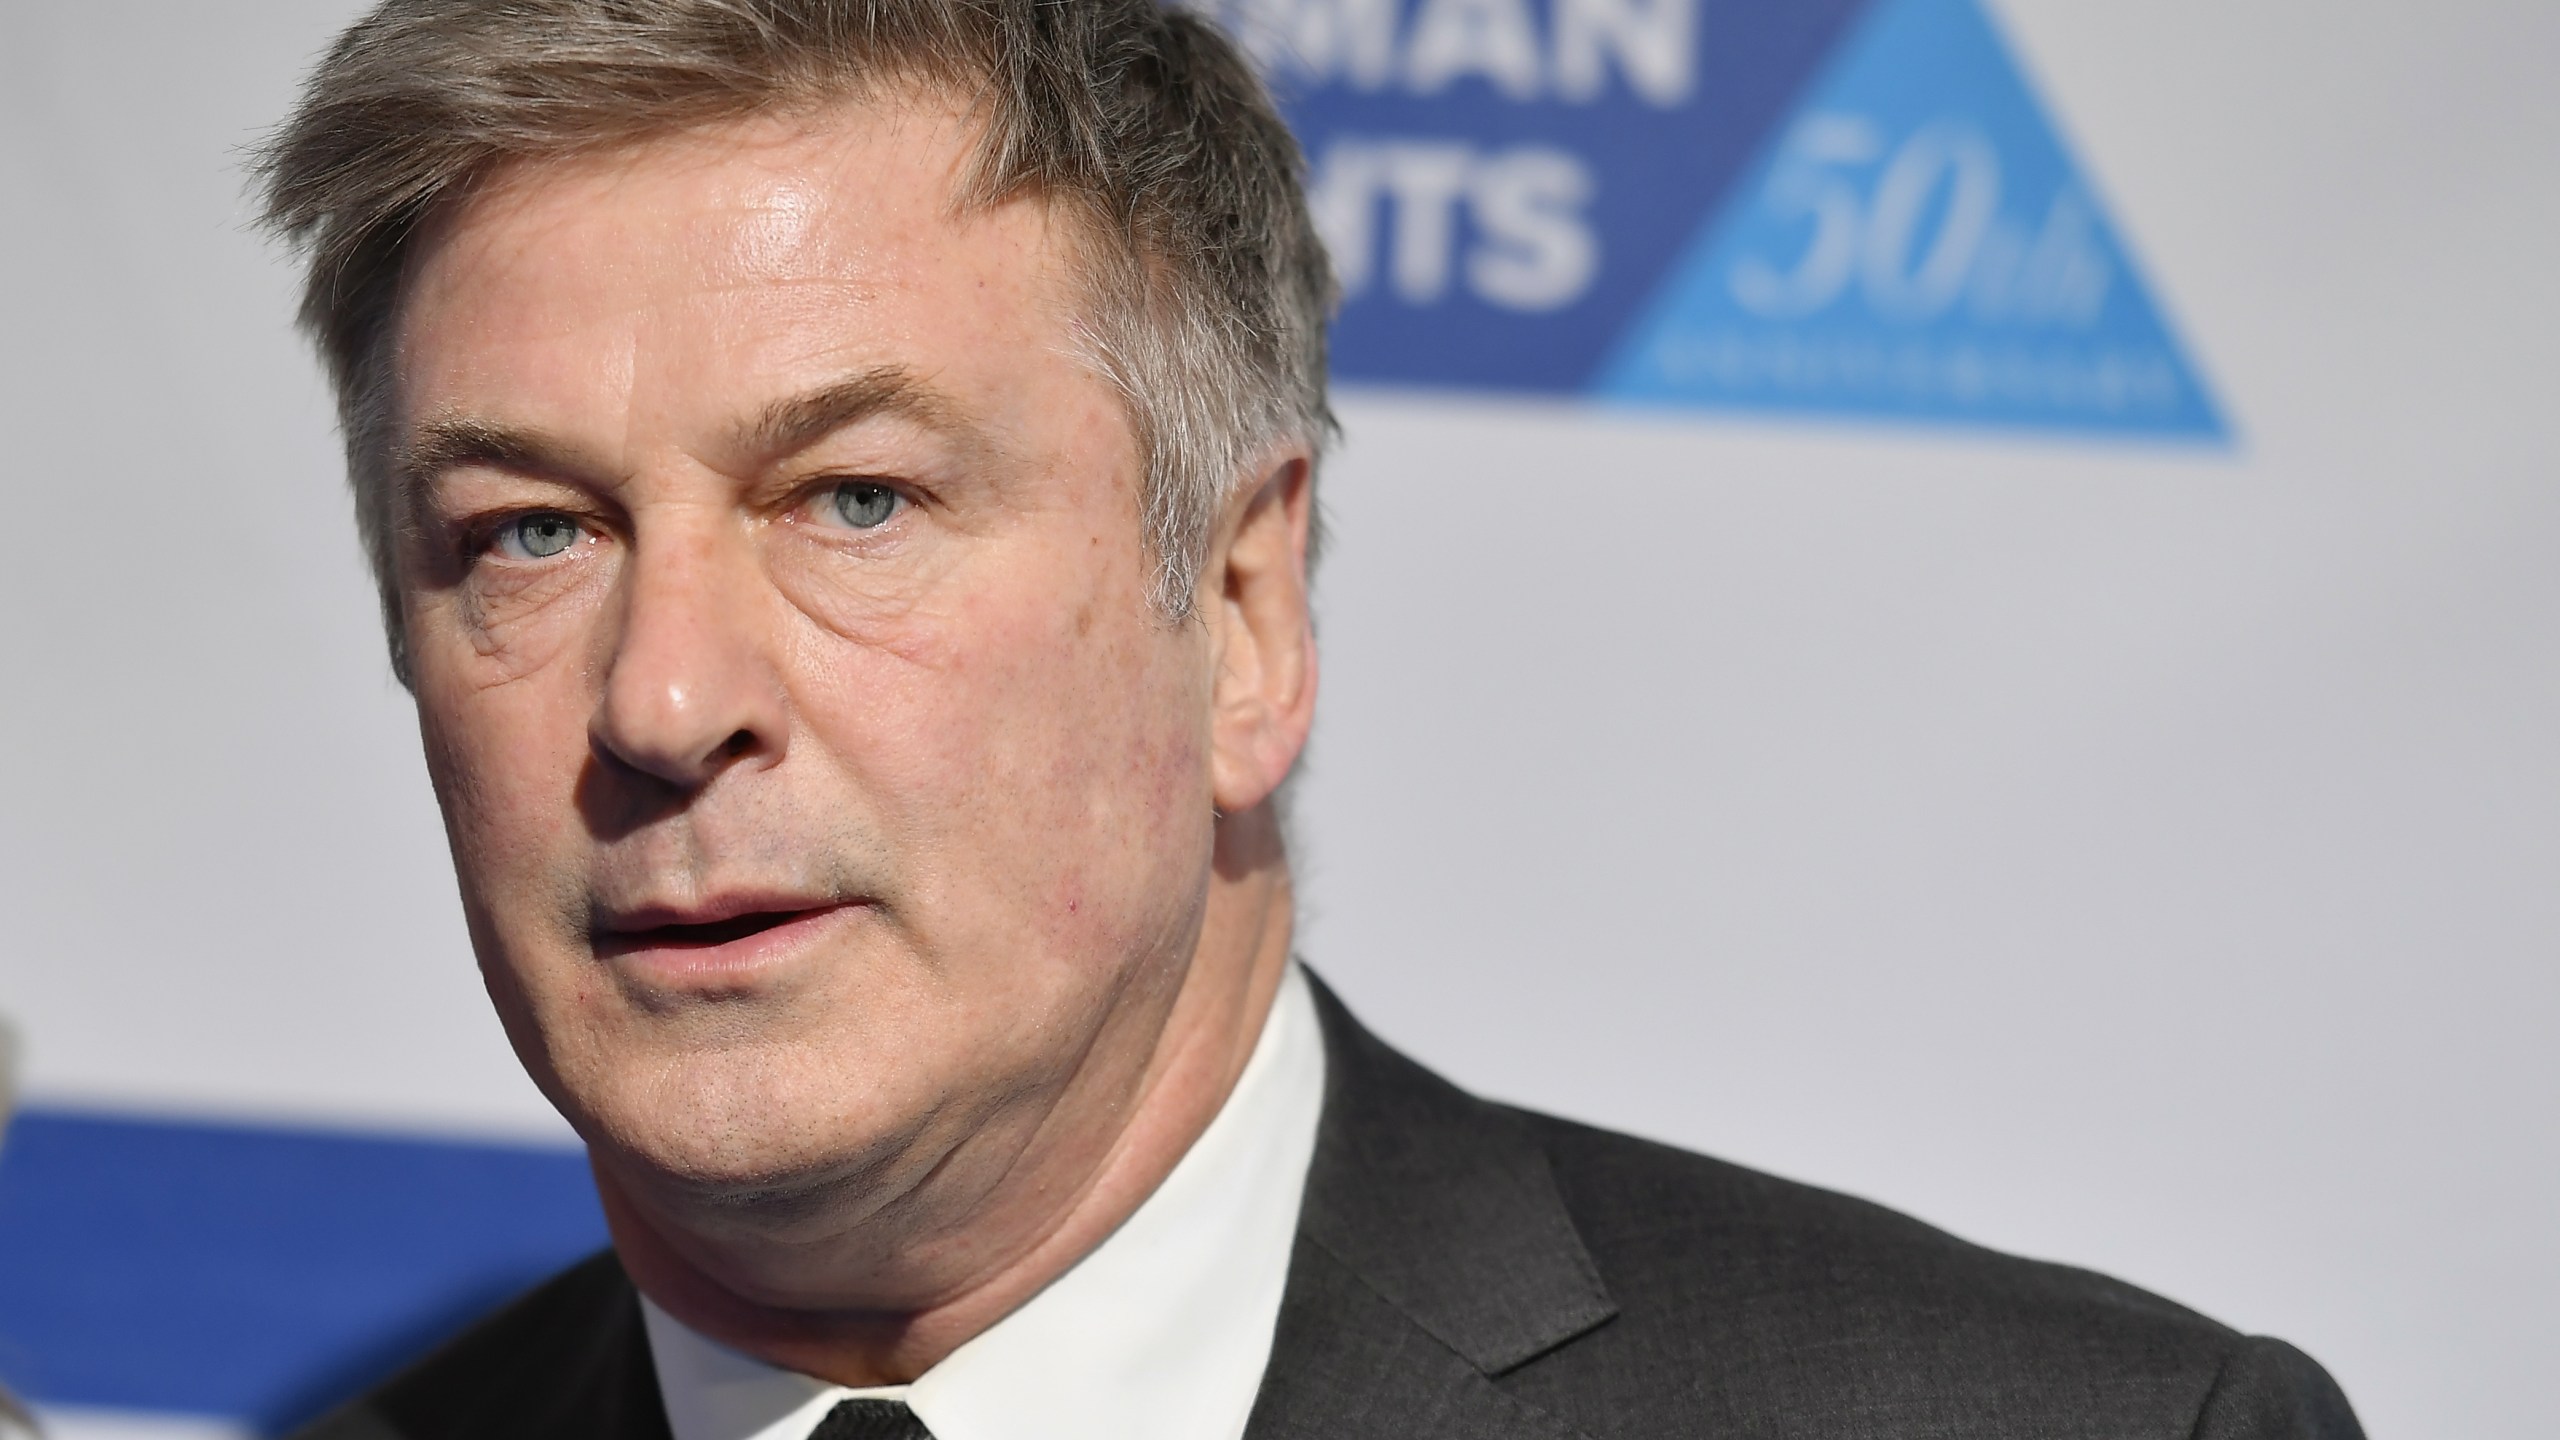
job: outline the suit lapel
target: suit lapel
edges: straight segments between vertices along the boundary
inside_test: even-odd
[[[1314,986],[1327,1043],[1327,1096],[1271,1361],[1246,1440],[1288,1440],[1292,1437],[1518,1437],[1522,1440],[1566,1440],[1578,1433],[1558,1419],[1507,1395],[1492,1378],[1606,1322],[1616,1312],[1563,1206],[1544,1151],[1516,1118],[1447,1084],[1368,1035],[1321,983]]]
[[[1579,1433],[1545,1412],[1509,1397],[1480,1370],[1375,1291],[1341,1259],[1302,1237],[1293,1258],[1271,1361],[1246,1431],[1246,1440],[1357,1440],[1361,1437],[1394,1437],[1398,1440],[1580,1440]]]

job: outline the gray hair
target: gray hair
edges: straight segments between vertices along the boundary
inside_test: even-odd
[[[410,243],[430,216],[510,162],[608,148],[774,108],[809,108],[897,85],[937,86],[974,103],[983,138],[958,202],[964,209],[1038,196],[1082,222],[1082,357],[1120,392],[1144,456],[1143,523],[1156,563],[1150,597],[1170,620],[1185,617],[1219,509],[1257,461],[1283,443],[1319,452],[1334,432],[1325,392],[1325,325],[1333,280],[1303,196],[1301,155],[1257,77],[1223,36],[1199,17],[1146,0],[385,0],[341,35],[259,160],[267,221],[308,259],[299,320],[320,351],[336,391],[361,534],[380,590],[395,674],[408,678],[396,568],[390,340]]]

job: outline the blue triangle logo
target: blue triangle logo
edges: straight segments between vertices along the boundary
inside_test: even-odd
[[[2133,260],[1976,0],[1879,0],[1813,81],[1726,206],[1710,219],[1596,375],[1597,395],[1630,403],[2027,427],[2213,442],[2229,439],[2222,413],[2156,308]]]

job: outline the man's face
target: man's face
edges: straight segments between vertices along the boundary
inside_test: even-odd
[[[396,338],[400,411],[414,463],[402,565],[416,697],[477,951],[512,1038],[538,1081],[607,1160],[714,1187],[834,1183],[894,1195],[967,1150],[989,1180],[1041,1139],[1043,1105],[1117,1047],[1141,1058],[1192,953],[1211,865],[1210,642],[1148,606],[1136,442],[1115,394],[1075,357],[1077,309],[1065,223],[1031,201],[961,216],[951,201],[971,133],[933,106],[862,107],[789,122],[766,120],[510,173],[442,224],[415,265]]]

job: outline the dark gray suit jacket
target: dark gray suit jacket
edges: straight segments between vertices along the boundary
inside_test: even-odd
[[[1484,1102],[1460,1091],[1378,1042],[1318,985],[1328,1056],[1327,1098],[1270,1364],[1247,1440],[1596,1440],[1641,1437],[1930,1437],[1934,1440],[2239,1440],[2243,1437],[2360,1437],[2346,1400],[2315,1363],[2281,1342],[2243,1336],[2181,1307],[2100,1275],[1991,1253],[1877,1206],[1653,1144]],[[667,1439],[634,1289],[608,1252],[556,1278],[379,1390],[303,1432],[316,1440]]]

